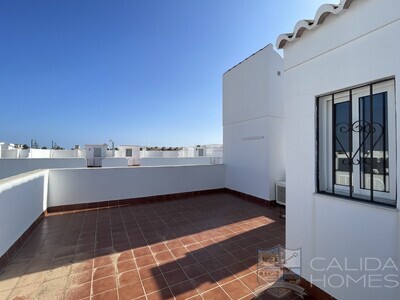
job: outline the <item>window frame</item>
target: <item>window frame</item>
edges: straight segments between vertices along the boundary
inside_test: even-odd
[[[94,147],[93,150],[93,157],[96,158],[101,158],[102,156],[102,148],[100,147]],[[96,154],[101,154],[97,156]]]
[[[125,151],[125,156],[128,157],[133,157],[133,149],[131,148],[126,148]],[[129,152],[129,156],[128,154]]]
[[[316,136],[316,192],[322,194],[359,201],[363,202],[392,207],[397,207],[397,156],[397,143],[396,126],[397,122],[396,111],[396,81],[394,77],[390,77],[381,80],[375,81],[340,90],[316,96],[315,132]],[[355,117],[359,117],[361,112],[360,99],[364,97],[369,97],[374,100],[375,96],[386,92],[387,96],[385,101],[387,114],[387,125],[384,130],[387,132],[387,149],[385,148],[384,158],[389,159],[387,176],[385,168],[384,181],[389,186],[388,190],[381,191],[374,189],[374,186],[366,189],[362,188],[361,179],[361,164],[355,167],[352,163],[349,166],[349,183],[340,187],[336,182],[337,171],[335,166],[337,157],[337,149],[334,142],[336,134],[333,128],[333,124],[337,125],[335,120],[333,106],[341,102],[349,102],[350,106],[349,119],[349,124],[353,124]],[[351,131],[349,141],[350,148],[347,157],[352,157],[355,145],[361,149],[362,143],[354,141],[353,136],[357,136],[357,133]],[[370,181],[374,182],[374,173],[370,171],[371,177]],[[356,107],[356,116],[353,116],[355,107]],[[335,95],[339,95],[337,103]],[[370,192],[370,196],[366,195],[366,191]],[[368,93],[363,92],[368,87]],[[371,157],[374,159],[374,152]],[[331,143],[327,142],[331,138]],[[388,183],[386,180],[386,176],[388,177]],[[374,148],[373,152],[378,151]],[[330,96],[332,100],[328,100]]]

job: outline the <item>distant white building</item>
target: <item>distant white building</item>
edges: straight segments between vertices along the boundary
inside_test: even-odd
[[[106,144],[86,144],[85,146],[84,144],[85,152],[85,156],[87,160],[87,165],[90,167],[101,167],[102,165],[102,161],[107,155],[107,151],[108,145]]]
[[[136,166],[140,164],[140,152],[141,146],[135,145],[120,145],[118,148],[118,153],[119,151],[118,157],[125,158],[128,160],[128,166]]]
[[[223,145],[221,144],[207,144],[209,145],[204,145],[196,146],[194,149],[193,157],[223,157]]]

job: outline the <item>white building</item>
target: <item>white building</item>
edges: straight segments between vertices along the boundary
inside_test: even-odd
[[[399,124],[396,120],[396,114],[399,110],[400,101],[395,101],[400,92],[395,80],[400,76],[400,44],[398,40],[400,33],[400,2],[396,0],[378,0],[352,1],[342,0],[340,5],[324,5],[317,12],[314,20],[298,22],[292,33],[281,35],[277,41],[277,48],[284,48],[284,86],[286,105],[286,188],[287,219],[286,230],[286,246],[291,249],[302,248],[302,277],[339,299],[400,299],[399,273],[400,251],[400,219],[398,199],[399,173]],[[349,180],[340,184],[334,180],[341,171],[334,162],[345,153],[352,153],[347,160]],[[388,156],[380,162],[386,165],[379,171],[370,172],[377,166],[368,167],[372,147],[374,155]],[[376,176],[386,177],[384,185],[375,183]],[[369,185],[374,182],[372,191]]]
[[[205,145],[195,146],[193,156],[198,157],[223,157],[223,145],[221,144],[209,144]]]
[[[244,193],[266,200],[275,200],[275,182],[284,179],[285,160],[284,155],[284,111],[282,71],[283,67],[283,60],[279,54],[275,52],[272,45],[268,45],[226,72],[223,77],[223,126],[224,162],[226,166],[226,185],[229,189]]]
[[[140,148],[142,147],[135,145],[120,145],[118,148],[119,153],[118,157],[125,158],[128,160],[128,165],[130,166],[139,165],[140,163]]]
[[[85,149],[85,153],[87,161],[87,165],[91,167],[101,167],[102,165],[102,161],[107,155],[107,151],[108,145],[106,144],[88,144],[84,145]]]

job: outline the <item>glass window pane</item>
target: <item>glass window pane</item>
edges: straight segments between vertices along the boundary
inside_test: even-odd
[[[363,129],[360,133],[360,142],[361,148],[360,154],[361,189],[371,189],[371,178],[372,176],[373,188],[376,191],[389,192],[389,178],[388,159],[389,155],[388,150],[387,113],[387,92],[384,93],[373,94],[372,109],[372,124],[371,121],[371,101],[370,96],[360,97],[359,99],[360,113],[360,120],[363,125]]]
[[[334,148],[335,152],[335,184],[349,186],[350,182],[350,173],[351,155],[350,136],[352,132],[351,128],[352,124],[350,118],[350,101],[346,101],[335,104],[334,112],[335,124],[335,144]]]
[[[94,157],[101,157],[101,148],[94,148]]]

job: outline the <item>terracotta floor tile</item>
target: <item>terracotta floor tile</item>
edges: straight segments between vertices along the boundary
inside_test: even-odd
[[[132,270],[127,272],[121,273],[118,275],[118,279],[119,287],[120,287],[138,282],[140,282],[141,278],[140,280],[139,274],[137,270]]]
[[[178,259],[177,261],[179,265],[183,268],[184,267],[189,266],[198,262],[191,254],[186,254],[185,256]]]
[[[202,275],[193,279],[192,278],[192,282],[199,292],[202,293],[209,290],[214,288],[218,286],[218,285],[214,279],[208,274],[203,274],[205,275]]]
[[[150,246],[150,248],[153,253],[157,253],[161,252],[166,251],[168,250],[167,246],[163,243],[160,243]]]
[[[149,247],[145,246],[145,247],[138,248],[133,250],[133,251],[135,258],[137,258],[148,255],[152,254],[152,252],[151,252]]]
[[[116,289],[108,291],[107,292],[92,296],[92,300],[118,300],[118,294]]]
[[[166,261],[170,261],[170,260],[174,259],[174,257],[171,253],[170,251],[163,251],[165,252],[160,252],[156,254],[155,253],[155,258],[157,262],[162,263]]]
[[[128,300],[137,298],[143,296],[144,294],[143,288],[141,283],[137,283],[129,285],[120,288],[118,289],[119,299],[122,300]]]
[[[192,255],[200,262],[212,259],[214,258],[207,250],[202,248],[195,252],[191,252]]]
[[[148,256],[143,256],[136,259],[136,263],[139,268],[151,265],[153,265],[157,262],[153,259],[155,258],[151,255],[146,255]]]
[[[114,299],[119,294],[119,299],[174,299],[173,293],[177,299],[226,299],[230,298],[218,285],[222,285],[233,298],[240,296],[251,297],[250,293],[256,285],[256,275],[254,271],[257,263],[257,250],[270,248],[284,241],[285,226],[274,209],[260,206],[243,201],[232,195],[225,193],[221,194],[188,196],[183,200],[175,200],[153,203],[143,203],[112,208],[105,208],[50,215],[41,222],[27,244],[18,253],[15,259],[5,268],[0,276],[0,298],[22,296],[36,297],[38,299],[61,299],[65,292],[65,299]],[[235,276],[240,276],[240,282]]]
[[[241,282],[239,280],[235,280],[224,285],[222,287],[227,294],[233,299],[239,299],[247,295],[252,292]]]
[[[209,272],[211,272],[213,271],[221,268],[225,266],[219,261],[215,258],[212,259],[204,261],[201,262],[202,266]]]
[[[142,281],[143,286],[146,294],[149,294],[154,292],[158,290],[161,290],[167,287],[167,284],[163,276],[161,274],[156,276],[148,278]]]
[[[71,273],[79,273],[84,272],[88,270],[91,270],[93,266],[93,260],[90,260],[81,262],[77,263],[74,263],[72,266]]]
[[[185,237],[178,240],[185,246],[190,245],[198,242],[193,238],[191,237]]]
[[[236,276],[243,275],[247,275],[242,273],[250,273],[251,271],[243,264],[239,262],[234,264],[233,264],[226,267],[228,270]]]
[[[169,288],[164,288],[164,289],[156,291],[156,292],[149,294],[145,295],[147,296],[147,300],[161,300],[172,299],[174,298],[172,293]]]
[[[172,261],[170,262],[166,262],[162,264],[159,265],[160,270],[164,273],[179,269],[181,268],[177,261]]]
[[[115,276],[111,276],[109,277],[108,277],[93,281],[93,285],[92,287],[93,291],[93,295],[99,294],[116,288],[116,280]]]
[[[179,258],[184,257],[188,252],[188,250],[184,247],[179,247],[181,248],[176,248],[171,250],[171,251],[174,256],[174,257]]]
[[[188,278],[181,268],[170,272],[164,273],[163,274],[166,280],[170,287],[171,286],[185,281],[189,279]]]
[[[87,283],[87,282],[91,282],[92,278],[92,270],[88,270],[80,273],[71,274],[69,277],[68,282],[69,286],[75,286]]]
[[[155,275],[161,274],[161,271],[159,267],[155,265],[151,265],[153,266],[148,266],[138,269],[138,271],[142,280],[143,280],[152,276],[157,276]]]
[[[183,268],[184,272],[186,273],[189,278],[194,278],[207,273],[207,271],[200,263],[196,263],[189,266]]]
[[[217,282],[221,285],[228,282],[236,279],[236,277],[226,268],[221,268],[210,273],[210,274],[216,282]]]
[[[96,268],[112,264],[113,263],[112,259],[108,256],[104,256],[106,257],[99,257],[94,259],[94,268]]]
[[[105,277],[112,276],[115,274],[115,269],[114,265],[108,265],[106,266],[100,267],[94,270],[93,275],[93,280],[97,280]]]
[[[203,249],[203,246],[199,243],[194,243],[196,244],[192,244],[185,247],[191,252],[195,252],[200,249]]]
[[[258,282],[258,278],[256,273],[251,273],[247,275],[240,278],[240,281],[244,283],[247,287],[250,290],[254,292],[255,291],[258,286],[259,288],[260,283]]]
[[[132,250],[127,250],[123,252],[118,255],[118,263],[123,261],[132,259],[134,258],[133,255]]]
[[[239,262],[239,260],[231,254],[228,253],[221,256],[217,257],[218,260],[222,262],[224,266],[226,266]]]
[[[136,269],[136,264],[134,260],[132,259],[128,260],[126,260],[118,263],[117,265],[117,269],[119,273],[124,273],[122,272],[130,271]]]
[[[230,300],[231,298],[225,292],[222,288],[218,287],[201,294],[202,298],[205,300],[216,300],[214,299],[223,300]]]
[[[171,290],[176,300],[184,299],[188,299],[196,295],[198,295],[198,292],[194,286],[190,281],[184,281],[186,282],[182,282],[173,286],[170,286],[170,290]]]
[[[182,247],[184,245],[178,240],[170,240],[165,243],[167,247],[171,250],[173,249]]]

